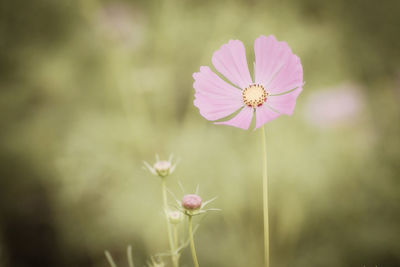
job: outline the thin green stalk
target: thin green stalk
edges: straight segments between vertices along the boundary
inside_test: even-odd
[[[117,266],[114,261],[111,255],[108,251],[105,251],[105,255],[111,267],[117,267]]]
[[[174,243],[175,248],[178,248],[178,231],[177,224],[174,224],[173,227]]]
[[[192,220],[192,216],[188,216],[189,231],[190,245],[192,256],[194,264],[195,267],[199,267],[199,265],[196,253],[194,242],[193,231]]]
[[[133,259],[132,254],[132,247],[129,245],[127,248],[127,255],[129,266],[130,267],[134,267]]]
[[[178,260],[176,253],[176,249],[175,249],[173,240],[171,227],[170,223],[168,219],[168,215],[169,214],[165,213],[167,226],[167,229],[169,244],[172,255],[172,262],[174,267],[179,267]],[[166,185],[166,178],[164,177],[160,179],[162,179],[162,189],[163,201],[164,211],[167,212],[168,212],[167,190]]]
[[[268,206],[268,187],[267,166],[267,157],[266,144],[265,129],[263,125],[261,133],[262,135],[263,157],[263,202],[264,224],[264,265],[265,267],[269,267],[270,266],[269,261],[270,263],[269,254],[269,227]]]

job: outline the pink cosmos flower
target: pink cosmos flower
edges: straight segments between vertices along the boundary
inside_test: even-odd
[[[226,82],[206,66],[200,67],[200,72],[193,73],[195,94],[194,104],[199,110],[201,115],[208,120],[215,121],[222,119],[239,111],[231,120],[214,122],[216,124],[223,124],[248,129],[255,113],[256,129],[283,114],[291,115],[295,108],[297,96],[302,92],[303,80],[303,70],[299,57],[294,54],[286,42],[278,42],[273,35],[257,37],[254,46],[255,53],[254,72],[254,80],[250,77],[244,45],[240,40],[231,40],[213,54],[212,61],[214,66],[230,83]]]
[[[306,101],[305,106],[305,117],[309,123],[321,128],[329,128],[348,125],[352,125],[356,122],[363,110],[365,101],[363,93],[363,88],[356,84],[347,83],[349,84],[343,84],[335,87],[322,89],[311,94]]]

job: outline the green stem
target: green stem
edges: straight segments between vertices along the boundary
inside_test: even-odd
[[[268,187],[267,166],[267,159],[266,144],[265,129],[263,125],[261,133],[262,135],[263,157],[263,202],[264,224],[264,260],[265,264],[264,265],[265,267],[269,267],[270,266],[269,261],[270,261],[269,256],[269,227],[268,206]]]
[[[191,250],[192,254],[192,256],[194,264],[195,267],[199,267],[199,264],[197,258],[194,242],[193,234],[192,217],[193,216],[188,216],[189,231],[190,245]]]
[[[169,244],[172,255],[172,262],[174,267],[178,267],[179,266],[178,261],[173,241],[171,226],[168,219],[168,206],[167,195],[166,182],[166,178],[164,177],[160,179],[162,179],[162,189],[163,203],[165,215],[166,217],[167,229]]]
[[[173,227],[174,243],[175,248],[178,248],[178,231],[177,224],[174,224]]]
[[[105,251],[105,255],[111,267],[117,267],[117,266],[114,261],[111,255],[108,251]]]
[[[134,267],[134,264],[132,254],[132,247],[129,245],[127,248],[127,255],[129,266],[130,267]]]

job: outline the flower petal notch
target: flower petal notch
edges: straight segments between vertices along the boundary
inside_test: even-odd
[[[209,121],[218,121],[214,124],[224,124],[248,130],[255,115],[255,129],[256,129],[284,114],[292,115],[295,107],[297,98],[303,89],[303,71],[300,59],[292,51],[286,42],[278,42],[274,36],[269,36],[261,36],[255,40],[254,47],[255,58],[254,67],[254,82],[251,78],[247,62],[245,49],[243,43],[238,40],[231,40],[219,48],[212,56],[212,62],[215,68],[228,82],[223,79],[208,67],[202,66],[199,72],[193,74],[195,94],[194,104],[199,110],[201,115]],[[228,120],[225,118],[237,112],[234,117]]]

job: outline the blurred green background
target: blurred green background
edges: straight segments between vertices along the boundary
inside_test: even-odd
[[[134,1],[8,0],[0,3],[0,140],[0,266],[108,266],[103,253],[105,249],[110,250],[119,266],[127,266],[124,252],[127,245],[132,244],[136,266],[143,266],[149,257],[168,248],[161,206],[160,180],[142,169],[142,160],[153,162],[155,153],[166,159],[171,152],[181,159],[176,171],[168,180],[168,187],[181,197],[177,182],[181,181],[189,194],[200,184],[200,194],[204,199],[219,196],[212,206],[223,210],[203,217],[196,238],[200,266],[262,267],[263,254],[260,132],[215,125],[202,118],[193,104],[192,74],[202,65],[211,65],[211,54],[230,39],[241,39],[245,44],[249,62],[253,61],[253,42],[260,35],[274,34],[278,39],[287,41],[303,62],[305,86],[292,117],[284,116],[266,125],[270,184],[271,266],[380,267],[400,266],[400,51],[400,1],[343,0],[333,1],[306,0],[298,1],[218,1],[204,0]],[[192,266],[189,250],[182,255],[182,266]]]

